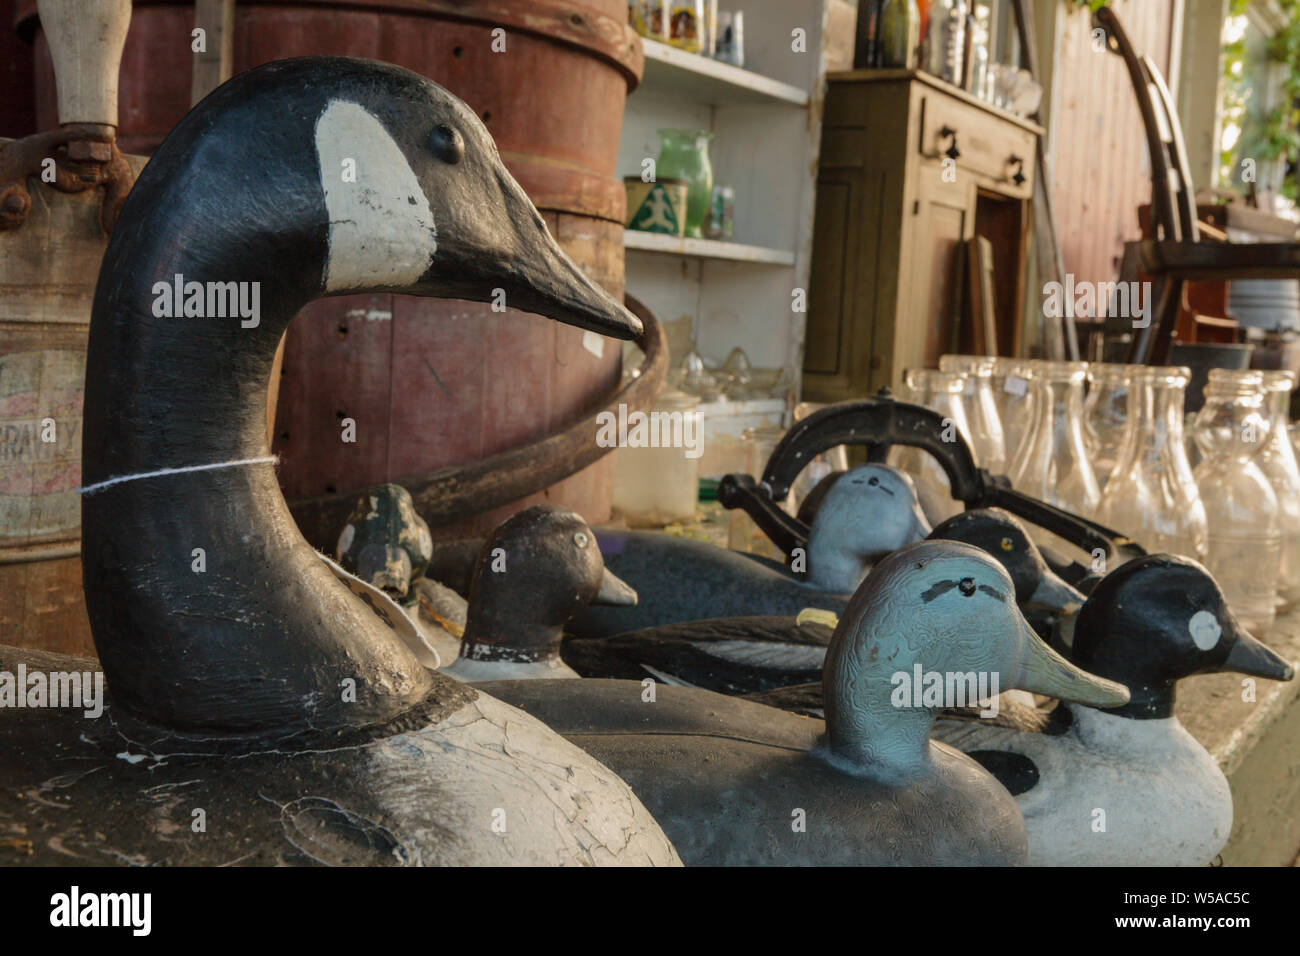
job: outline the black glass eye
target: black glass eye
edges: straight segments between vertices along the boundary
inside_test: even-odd
[[[960,580],[958,586],[960,591],[963,595],[968,597],[973,595],[977,591],[976,581],[972,578],[965,578]]]
[[[875,486],[879,485],[879,477],[874,476],[869,479],[868,484],[871,486]]]
[[[430,136],[430,146],[433,154],[446,163],[453,165],[460,162],[464,154],[464,141],[459,131],[445,124],[441,124],[434,128]]]

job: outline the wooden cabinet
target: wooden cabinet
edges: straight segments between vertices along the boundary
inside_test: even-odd
[[[942,353],[971,349],[964,243],[978,234],[989,239],[994,255],[996,322],[999,354],[1016,354],[1020,349],[1035,148],[1039,127],[998,110],[925,74],[905,71],[856,71],[830,75],[823,124],[804,362],[804,397],[818,402],[868,396],[884,385],[897,386],[907,368],[933,366]]]

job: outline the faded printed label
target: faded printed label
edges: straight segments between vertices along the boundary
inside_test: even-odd
[[[85,354],[79,351],[44,350],[0,355],[0,541],[12,541],[77,530],[80,517],[77,489],[81,472],[81,435]]]

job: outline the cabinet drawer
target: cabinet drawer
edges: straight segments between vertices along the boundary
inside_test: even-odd
[[[921,137],[918,150],[924,158],[941,160],[952,155],[958,168],[980,176],[983,185],[990,186],[1008,195],[1024,198],[1032,196],[1035,149],[1035,138],[1033,133],[968,104],[933,93],[926,93],[921,98]]]

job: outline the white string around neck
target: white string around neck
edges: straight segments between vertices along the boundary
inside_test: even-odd
[[[160,469],[152,471],[119,476],[77,489],[78,493],[83,496],[95,494],[113,486],[142,479],[178,474],[191,473],[264,463],[278,463],[278,457],[273,455],[264,457],[241,459],[209,464]]]

